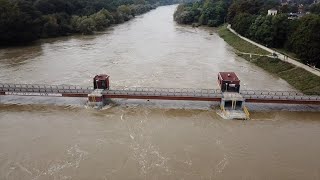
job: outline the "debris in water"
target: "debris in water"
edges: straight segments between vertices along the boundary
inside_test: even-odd
[[[131,139],[134,140],[134,136],[133,136],[130,134]]]

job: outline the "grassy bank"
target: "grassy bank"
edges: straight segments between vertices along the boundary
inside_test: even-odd
[[[302,60],[299,59],[295,53],[285,50],[286,49],[272,48],[275,50],[285,55],[286,55],[292,59],[296,60],[297,61],[302,63]]]
[[[295,66],[291,64],[280,60],[265,56],[252,56],[252,58],[248,55],[237,53],[238,55],[260,67],[269,72],[277,75],[286,81],[295,88],[306,94],[316,94],[320,95],[320,77],[313,74],[301,68]],[[234,47],[237,51],[256,54],[269,54],[269,53],[255,46],[240,38],[228,30],[226,26],[221,26],[218,30],[219,35],[230,45]]]
[[[269,55],[270,53],[248,42],[243,40],[239,37],[233,34],[233,33],[228,30],[226,26],[220,26],[218,30],[219,36],[223,38],[226,42],[237,50],[241,52],[247,53],[260,54],[265,55]]]

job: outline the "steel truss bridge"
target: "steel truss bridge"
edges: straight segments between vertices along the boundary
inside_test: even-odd
[[[104,98],[108,98],[115,99],[113,98],[134,99],[146,99],[169,100],[205,101],[221,101],[223,94],[219,89],[205,89],[167,88],[133,87],[127,88],[117,87],[102,91]],[[8,95],[31,96],[40,96],[63,97],[89,97],[87,96],[95,90],[91,87],[84,87],[72,85],[56,85],[34,84],[20,84],[0,83],[0,95]],[[306,95],[302,93],[293,91],[277,91],[243,90],[240,93],[247,103],[271,103],[294,104],[311,104],[320,105],[320,95]]]

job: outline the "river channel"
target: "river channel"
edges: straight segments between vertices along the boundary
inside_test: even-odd
[[[252,112],[250,121],[240,121],[224,120],[218,116],[209,104],[185,102],[133,101],[120,100],[101,110],[97,110],[85,107],[82,100],[60,100],[51,100],[48,105],[28,104],[24,99],[14,98],[10,100],[0,97],[5,103],[0,105],[0,179],[152,179],[282,179],[320,179],[320,111],[299,112],[299,105],[285,110],[281,106],[264,109],[260,104],[260,111]],[[90,36],[77,35],[73,36],[42,40],[30,46],[5,48],[0,50],[0,81],[12,83],[67,84],[91,86],[92,77],[97,74],[105,73],[111,76],[111,86],[138,87],[190,88],[203,89],[219,88],[216,81],[218,71],[235,71],[241,80],[241,89],[293,91],[292,87],[282,79],[270,74],[237,56],[232,48],[218,36],[214,28],[196,28],[178,25],[173,21],[173,15],[176,5],[160,7],[123,24],[115,26],[101,33]],[[44,100],[34,99],[40,102]]]

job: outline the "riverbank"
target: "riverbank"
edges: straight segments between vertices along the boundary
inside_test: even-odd
[[[231,32],[227,28],[227,26],[222,26],[218,28],[218,35],[222,38],[230,45],[240,52],[237,53],[239,56],[251,62],[265,70],[280,77],[286,81],[295,88],[300,91],[306,94],[320,94],[320,77],[313,74],[309,72],[304,69],[291,64],[287,62],[282,61],[279,59],[268,57],[267,55],[270,55],[270,53],[242,39]],[[265,55],[267,56],[259,56],[255,55],[243,54],[244,53],[249,53],[256,54]]]
[[[281,48],[271,48],[274,50],[281,53],[282,54],[283,54],[289,57],[290,58],[295,60],[301,63],[303,63],[301,59],[299,59],[295,53],[285,50],[287,49]]]
[[[19,3],[15,3],[8,0],[4,0],[0,5],[4,7],[3,12],[0,13],[7,20],[0,24],[0,29],[4,29],[0,35],[0,46],[2,47],[19,45],[18,46],[27,45],[40,39],[51,38],[80,34],[89,35],[99,31],[104,31],[113,25],[121,24],[134,18],[135,16],[143,14],[152,10],[159,6],[169,4],[161,0],[157,0],[153,2],[146,2],[142,3],[136,2],[127,3],[123,2],[117,2],[116,0],[112,0],[106,4],[101,2],[97,4],[89,0],[85,0],[80,2],[60,2],[57,4],[50,1],[30,2],[23,0],[19,1]]]

